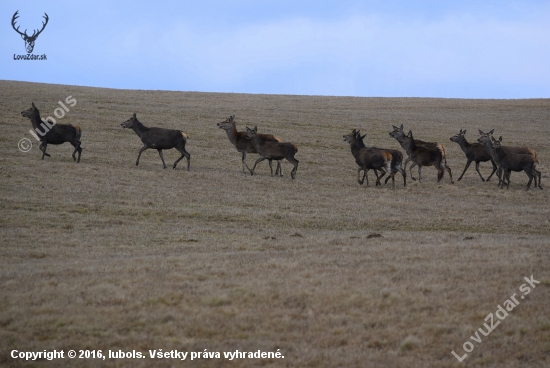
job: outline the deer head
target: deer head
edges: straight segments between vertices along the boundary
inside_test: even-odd
[[[16,29],[16,20],[19,16],[17,10],[12,17],[12,26],[15,31],[20,34],[22,38],[25,42],[26,49],[29,54],[33,52],[35,42],[38,36],[44,29],[48,22],[49,18],[45,12],[45,22],[43,22],[42,29],[38,30],[34,30],[33,34],[31,36],[27,35],[27,30],[24,32],[19,31],[19,25]]]

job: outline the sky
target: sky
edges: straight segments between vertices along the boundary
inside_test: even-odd
[[[110,88],[245,93],[379,97],[495,98],[550,98],[550,1],[524,0],[519,1],[449,0],[348,0],[326,1],[301,0],[149,1],[20,1],[2,0],[0,7],[0,79]],[[13,60],[16,55],[27,55],[24,42],[11,26],[11,18],[17,10],[19,15],[17,25],[29,34],[42,26],[44,13],[48,14],[49,22],[36,41],[33,54],[46,56],[48,60]]]

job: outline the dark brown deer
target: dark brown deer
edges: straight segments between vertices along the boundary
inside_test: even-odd
[[[246,163],[247,153],[257,153],[257,152],[251,140],[247,139],[247,132],[243,131],[237,131],[234,114],[225,120],[217,124],[218,128],[225,130],[230,141],[238,151],[242,153],[242,165],[243,173],[245,173],[245,167],[250,170]],[[282,142],[282,139],[276,136],[269,134],[259,134],[260,139],[264,141],[278,142]],[[281,164],[281,160],[278,160],[275,175],[282,174]],[[271,171],[271,176],[273,176],[272,159],[269,159],[269,163]]]
[[[499,180],[498,185],[501,186],[502,182],[502,178],[503,172],[497,157],[494,152],[492,144],[493,136],[494,129],[486,133],[478,129],[480,136],[478,139],[478,143],[482,143],[486,150],[491,156],[493,160],[499,167],[497,173]],[[535,162],[538,162],[537,154],[535,150],[529,147],[505,146],[501,146],[504,153],[513,154],[530,154]]]
[[[376,186],[380,185],[380,180],[387,172],[392,178],[392,188],[395,188],[395,184],[394,173],[391,168],[392,156],[389,152],[373,148],[364,147],[364,144],[358,142],[358,138],[360,138],[359,132],[354,129],[351,133],[343,136],[344,141],[350,145],[351,152],[358,166],[357,173],[357,179],[359,184],[362,185],[366,177],[367,185],[368,187],[369,185],[367,172],[372,169],[381,171],[383,175],[377,176]],[[364,171],[363,179],[360,179],[360,171]]]
[[[403,123],[400,128],[393,125],[393,131],[390,133],[390,137],[397,139],[397,140],[405,150],[409,156],[405,162],[405,170],[409,161],[413,162],[410,168],[411,179],[416,180],[412,175],[412,169],[418,164],[418,176],[420,176],[421,170],[419,162],[423,162],[422,166],[435,166],[438,172],[438,182],[442,179],[446,169],[451,179],[451,184],[454,184],[451,169],[447,164],[447,155],[445,151],[445,148],[442,144],[434,142],[425,142],[418,139],[411,139],[412,135],[412,131],[411,130],[407,136],[403,130]],[[413,146],[415,150],[416,161],[411,157],[411,150]]]
[[[145,145],[140,150],[136,162],[136,167],[139,163],[140,157],[143,151],[147,149],[152,148],[157,150],[162,161],[164,169],[167,167],[164,160],[162,150],[175,148],[181,153],[181,157],[174,162],[173,169],[175,169],[178,162],[186,156],[187,162],[187,171],[190,171],[190,154],[186,151],[185,146],[189,135],[179,130],[152,127],[150,128],[143,125],[137,118],[135,112],[132,117],[121,124],[121,128],[126,128],[133,129]]]
[[[423,152],[436,151],[440,151],[441,160],[444,170],[447,170],[449,174],[451,179],[451,183],[455,184],[452,180],[452,175],[450,167],[446,164],[446,151],[444,146],[436,142],[427,142],[420,140],[414,140],[414,145],[417,147],[422,147],[427,149],[429,151],[422,150]],[[411,157],[407,147],[409,146],[407,136],[404,132],[403,127],[402,123],[400,128],[393,126],[394,130],[388,134],[397,140],[405,150],[409,156],[405,162],[404,166],[406,171],[406,166],[409,161],[413,161],[413,163],[410,168],[410,175],[412,180],[416,180],[412,175],[412,171],[413,167],[417,165]],[[419,167],[419,177],[421,170],[419,165]],[[412,131],[408,132],[412,135]]]
[[[40,112],[36,107],[33,102],[31,108],[20,113],[22,116],[30,119],[31,123],[41,142],[39,148],[42,152],[42,160],[45,156],[52,157],[46,151],[48,144],[59,145],[68,142],[75,148],[72,155],[73,159],[79,163],[80,161],[82,151],[80,139],[81,137],[82,131],[79,126],[68,124],[57,124],[50,121],[43,121],[40,116]],[[76,152],[78,152],[78,160],[76,157]]]
[[[535,179],[535,187],[537,187],[537,177],[538,179],[538,187],[542,190],[541,181],[541,173],[535,167],[538,162],[533,156],[532,154],[516,154],[505,151],[501,145],[502,137],[497,140],[492,137],[492,149],[503,171],[501,188],[503,188],[506,181],[507,189],[509,188],[511,171],[515,171],[518,172],[523,171],[528,175],[529,179],[526,190],[529,190],[533,179]]]
[[[262,140],[257,132],[257,128],[256,126],[252,129],[246,127],[247,133],[247,139],[251,140],[256,150],[260,156],[256,161],[253,168],[248,170],[253,176],[256,165],[260,162],[266,159],[282,160],[283,158],[288,160],[293,166],[291,173],[292,179],[295,179],[297,169],[299,161],[294,157],[298,150],[297,145],[289,142],[274,142]],[[281,177],[282,175],[282,166],[281,168]]]
[[[470,143],[465,139],[466,130],[461,129],[459,133],[450,138],[451,141],[458,143],[460,147],[466,155],[467,161],[466,165],[463,172],[458,179],[459,182],[472,162],[475,162],[476,166],[476,170],[480,177],[483,182],[491,180],[490,179],[497,170],[497,166],[492,158],[492,156],[488,153],[483,144],[479,143]],[[479,166],[480,162],[485,162],[490,160],[493,166],[493,170],[487,179],[484,179],[482,175],[479,170]]]
[[[402,144],[406,150],[407,153],[413,162],[419,166],[418,172],[419,174],[419,183],[421,180],[421,168],[424,166],[434,166],[438,172],[438,182],[440,182],[444,175],[445,169],[449,172],[451,183],[454,184],[450,169],[446,164],[442,151],[437,147],[418,146],[414,139],[411,131],[409,131],[408,135],[402,138]]]
[[[407,176],[405,171],[402,166],[403,164],[403,155],[401,151],[394,149],[388,149],[376,147],[369,147],[377,150],[389,152],[392,156],[391,165],[391,172],[395,174],[398,172],[402,174],[404,182],[404,186],[406,187],[406,178]],[[360,147],[367,147],[364,143],[364,139],[366,135],[361,136],[357,130],[357,140],[356,144]],[[385,175],[383,172],[379,179],[377,171],[378,170],[374,170],[378,182],[381,177]],[[386,185],[391,177],[392,176],[388,176],[385,181]]]
[[[43,22],[43,27],[39,30],[35,30],[31,36],[27,35],[27,32],[19,32],[19,25],[16,29],[16,19],[19,18],[18,11],[16,11],[13,16],[11,23],[13,28],[17,33],[21,35],[22,38],[25,42],[25,46],[28,54],[32,53],[34,48],[35,42],[39,34],[43,31],[47,24],[49,19],[47,13],[44,14],[45,22]]]

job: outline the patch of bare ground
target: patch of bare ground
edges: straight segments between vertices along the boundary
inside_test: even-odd
[[[119,90],[0,81],[0,362],[0,366],[75,366],[72,360],[29,362],[11,359],[9,352],[80,349],[141,351],[148,359],[79,360],[78,364],[88,366],[170,366],[417,367],[547,367],[550,363],[550,332],[549,199],[548,180],[550,100],[467,100],[286,96]],[[456,181],[467,159],[450,137],[465,128],[469,142],[477,140],[477,129],[492,130],[509,145],[529,145],[538,152],[544,190],[524,191],[528,176],[513,172],[510,190],[497,190],[496,178],[483,184],[472,165],[461,181],[451,185],[447,174],[437,184],[435,168],[424,168],[422,183],[412,182],[404,189],[399,177],[395,189],[359,186],[356,181],[356,165],[342,136],[357,128],[367,135],[366,144],[401,149],[388,134],[393,123],[412,130],[418,139],[443,143]],[[284,161],[285,177],[270,178],[267,162],[259,164],[255,176],[241,174],[241,156],[215,124],[235,113],[238,128],[257,125],[260,132],[275,134],[299,146],[297,180],[290,180],[290,164]],[[70,94],[79,102],[57,123],[73,123],[82,126],[82,163],[72,162],[72,146],[48,146],[51,157],[41,161],[36,141],[30,153],[19,152],[16,142],[29,136],[30,122],[19,115],[33,101],[46,117]],[[119,127],[134,111],[145,125],[182,130],[192,136],[186,147],[191,155],[191,171],[164,169],[155,150],[144,151],[138,168],[134,165],[141,143],[134,133]],[[185,363],[170,359],[150,360],[148,350],[185,351],[281,351],[285,359],[204,360]],[[487,316],[519,289],[529,275],[540,282],[480,344],[470,340]],[[465,341],[473,342],[474,349],[461,364],[450,352],[462,354]],[[169,167],[180,155],[172,149],[163,154]],[[485,177],[490,173],[490,163],[480,165]]]

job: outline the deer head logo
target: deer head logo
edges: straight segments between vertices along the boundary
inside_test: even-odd
[[[33,34],[31,36],[27,35],[27,30],[24,32],[19,31],[19,25],[16,29],[16,20],[19,16],[17,10],[11,20],[12,26],[15,31],[20,34],[22,38],[25,42],[26,49],[29,54],[33,52],[35,42],[38,36],[44,29],[48,22],[49,18],[45,12],[45,22],[43,22],[42,29],[38,30],[34,30]]]

